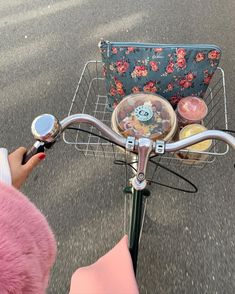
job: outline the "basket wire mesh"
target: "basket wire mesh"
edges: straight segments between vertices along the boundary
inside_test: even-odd
[[[85,65],[83,70],[70,106],[69,115],[77,113],[84,113],[92,115],[110,127],[111,127],[111,119],[112,113],[107,108],[107,98],[105,84],[105,80],[102,74],[102,61],[88,61]],[[127,160],[126,153],[120,148],[105,140],[94,135],[95,134],[102,135],[97,129],[92,126],[85,124],[81,124],[78,126],[87,132],[82,131],[66,130],[63,136],[64,141],[68,144],[72,144],[79,151],[85,156],[92,156]],[[224,72],[222,68],[218,68],[215,73],[205,94],[204,99],[208,107],[208,113],[203,123],[207,129],[228,129],[225,82]],[[211,163],[219,156],[225,155],[229,149],[228,145],[219,141],[213,140],[210,149],[206,152],[200,152],[185,150],[180,150],[180,154],[184,154],[183,159],[179,156],[179,152],[175,153],[169,153],[156,157],[154,161],[168,165],[177,165],[177,167],[204,167],[207,163]],[[191,154],[200,155],[200,160],[196,160],[186,159]]]

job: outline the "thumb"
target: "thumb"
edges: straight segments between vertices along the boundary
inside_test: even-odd
[[[28,172],[30,173],[44,158],[45,160],[46,154],[42,152],[40,153],[39,153],[33,156],[24,166],[24,167],[27,171]]]
[[[14,162],[19,163],[21,164],[22,160],[24,154],[26,153],[27,149],[23,147],[20,147],[17,149],[9,155],[9,158],[13,160]]]

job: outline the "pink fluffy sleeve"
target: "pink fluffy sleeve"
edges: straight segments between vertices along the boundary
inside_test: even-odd
[[[40,212],[22,193],[10,186],[4,184],[0,182],[0,294],[14,293],[21,294],[38,294],[45,293],[48,283],[50,270],[55,260],[56,252],[56,243],[52,232],[45,218]]]

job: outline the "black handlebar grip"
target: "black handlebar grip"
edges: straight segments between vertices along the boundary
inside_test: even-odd
[[[22,162],[23,165],[27,163],[30,159],[32,157],[36,154],[42,152],[44,152],[44,146],[42,145],[36,144],[39,142],[37,142],[24,154]]]

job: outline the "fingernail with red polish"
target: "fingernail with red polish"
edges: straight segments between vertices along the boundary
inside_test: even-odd
[[[46,155],[47,154],[43,153],[39,155],[39,159],[41,160],[45,159]]]

